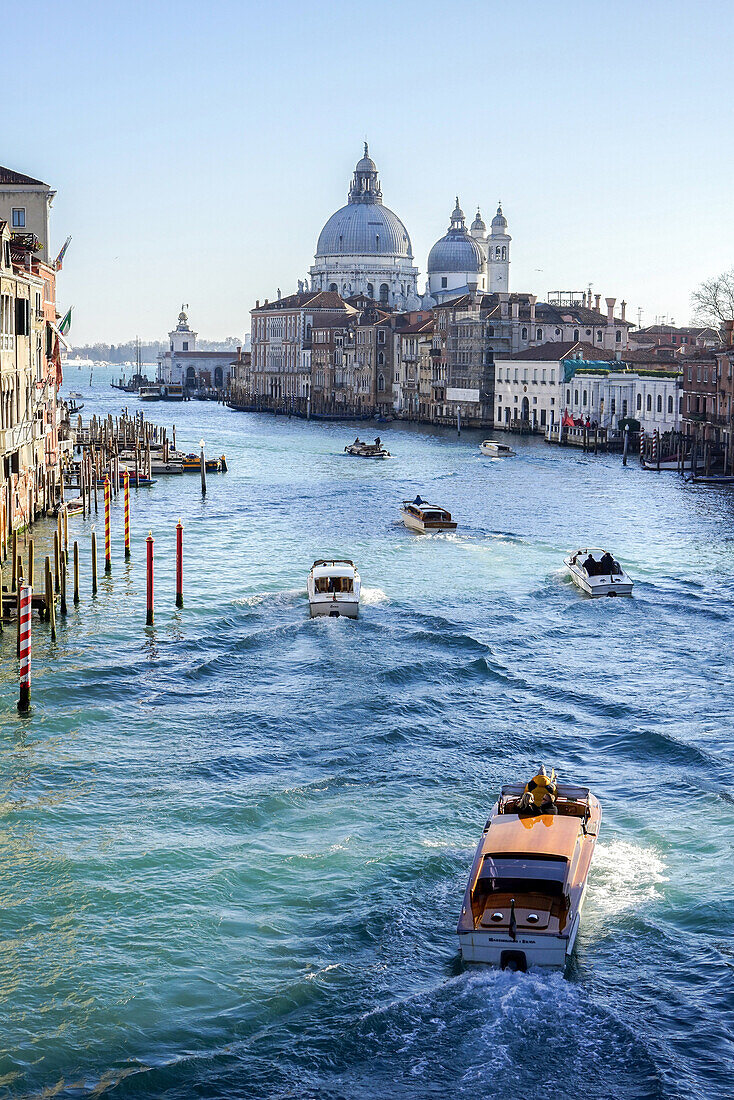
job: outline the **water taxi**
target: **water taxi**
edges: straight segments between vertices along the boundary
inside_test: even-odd
[[[404,525],[408,528],[422,533],[438,530],[455,530],[457,526],[456,522],[452,520],[451,513],[442,508],[428,503],[418,496],[412,501],[403,501],[401,512]]]
[[[311,617],[324,616],[358,618],[361,581],[354,562],[348,559],[322,559],[314,562],[307,580],[307,591]]]
[[[508,445],[494,440],[486,440],[481,443],[480,448],[481,453],[488,456],[498,458],[515,456],[516,452]]]
[[[182,456],[182,466],[183,472],[200,472],[201,460],[200,455],[193,453]],[[226,456],[224,454],[216,458],[205,459],[205,469],[209,472],[227,472]]]
[[[582,548],[563,560],[569,569],[573,582],[583,591],[591,597],[628,595],[632,594],[633,582],[609,552],[599,548]]]
[[[532,966],[562,969],[571,955],[579,927],[590,865],[601,822],[601,805],[588,788],[557,782],[553,774],[548,778],[542,770],[525,788],[521,783],[504,785],[492,811],[476,851],[457,929],[461,951],[464,961],[523,971]],[[530,794],[528,787],[546,781],[551,797],[538,784]],[[534,802],[540,790],[542,800]]]
[[[347,454],[359,457],[377,459],[387,459],[392,457],[389,451],[383,447],[378,436],[373,445],[359,440],[359,438],[355,439],[354,443],[343,448]]]

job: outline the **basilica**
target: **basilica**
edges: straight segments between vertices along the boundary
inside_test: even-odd
[[[418,273],[408,232],[400,218],[384,204],[377,169],[365,142],[363,156],[356,165],[346,204],[329,218],[319,236],[310,277],[312,291],[333,291],[345,298],[362,295],[400,311],[421,310],[472,291],[496,293],[509,291],[510,235],[500,204],[488,230],[479,210],[469,230],[457,197],[447,233],[431,248],[428,259],[428,281],[423,295],[418,292]]]

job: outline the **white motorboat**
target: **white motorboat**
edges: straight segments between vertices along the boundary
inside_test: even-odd
[[[503,786],[476,850],[457,931],[464,961],[524,971],[533,966],[562,969],[571,955],[579,927],[590,865],[601,822],[601,805],[588,788],[562,783],[541,773],[524,788],[520,783]],[[524,793],[538,780],[547,782],[554,793],[551,804],[553,813],[545,812],[545,802],[532,803],[533,796]]]
[[[307,590],[311,617],[321,616],[358,618],[361,582],[355,563],[348,559],[322,559],[314,562],[307,580]]]
[[[563,560],[570,572],[572,580],[582,591],[593,597],[631,595],[634,583],[610,553],[599,548],[582,548]]]
[[[508,445],[494,440],[486,440],[481,443],[480,448],[481,453],[488,456],[498,458],[515,456],[516,452]]]
[[[353,444],[344,447],[345,452],[350,455],[364,458],[379,459],[387,459],[392,457],[389,451],[383,447],[378,436],[373,445],[362,441],[357,438]]]
[[[423,533],[428,531],[445,530],[455,530],[457,526],[456,522],[452,520],[451,513],[441,507],[429,504],[418,496],[412,501],[403,501],[401,512],[404,525],[409,529]]]

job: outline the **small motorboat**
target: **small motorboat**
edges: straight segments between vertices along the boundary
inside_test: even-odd
[[[382,446],[381,440],[377,437],[373,445],[359,440],[359,438],[355,439],[354,443],[345,447],[345,452],[353,456],[376,459],[387,459],[392,457],[389,451]]]
[[[227,466],[225,454],[215,458],[205,459],[205,469],[209,472],[227,472]],[[182,462],[183,472],[199,472],[201,460],[199,455],[192,453],[184,456]]]
[[[403,501],[401,512],[404,525],[408,528],[423,533],[436,530],[455,530],[457,526],[456,522],[452,520],[451,513],[441,507],[429,504],[418,496],[412,501]]]
[[[599,548],[582,548],[564,560],[574,582],[581,590],[592,597],[628,595],[632,594],[633,582],[609,552]]]
[[[571,955],[578,931],[591,860],[601,823],[601,805],[588,788],[559,782],[542,769],[525,787],[520,783],[503,786],[477,847],[457,929],[464,961],[523,971],[532,966],[562,969]]]
[[[481,443],[480,448],[481,453],[487,456],[496,458],[516,456],[516,452],[508,445],[494,440],[486,440]]]
[[[322,559],[314,562],[307,579],[307,590],[311,617],[324,616],[358,618],[361,581],[354,562],[348,559]]]
[[[64,502],[60,507],[66,511],[68,515],[82,514],[84,510],[84,505],[81,497],[73,499]]]

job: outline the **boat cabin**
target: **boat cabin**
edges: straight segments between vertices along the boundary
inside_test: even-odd
[[[587,576],[622,576],[623,572],[619,562],[615,560],[612,554],[600,548],[582,548],[571,556],[569,564],[585,571]]]
[[[356,569],[353,562],[347,559],[339,561],[331,561],[321,560],[313,563],[312,571],[315,593],[330,595],[334,593],[353,593]]]

